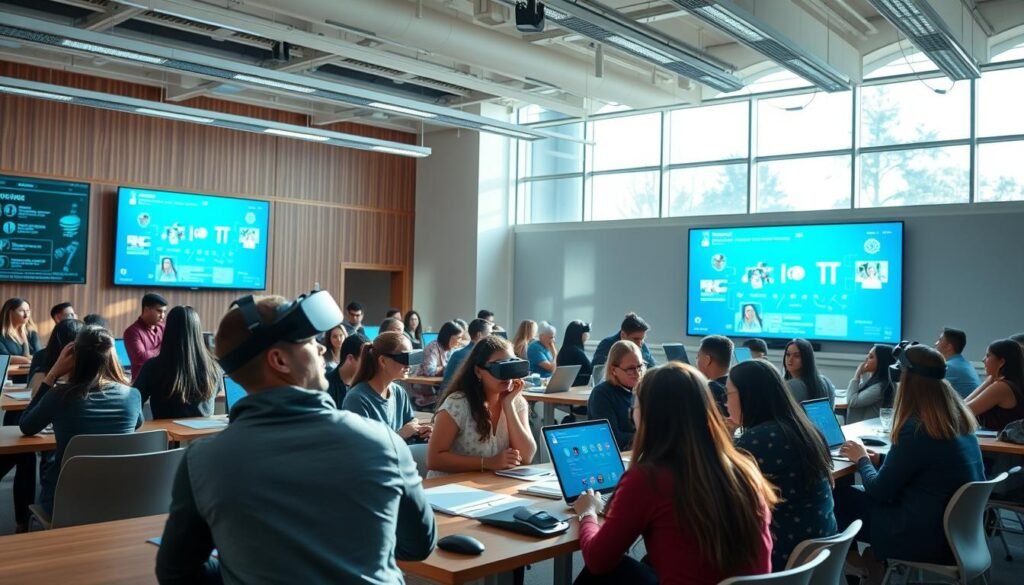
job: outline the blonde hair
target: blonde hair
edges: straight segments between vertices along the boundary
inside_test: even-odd
[[[512,342],[514,354],[522,359],[527,359],[527,346],[537,335],[538,326],[536,322],[531,320],[525,320],[520,323]]]
[[[644,362],[640,349],[636,344],[629,340],[619,340],[613,344],[609,351],[608,357],[605,366],[604,377],[605,381],[615,384],[616,381],[612,373],[613,367],[618,367],[626,356],[631,354],[636,356],[642,365]]]
[[[20,328],[15,328],[13,324],[13,314],[22,304],[27,304],[26,300],[16,297],[7,300],[0,309],[0,332],[3,336],[20,342],[23,347],[23,356],[27,357],[31,355],[31,349],[29,346],[29,338],[31,333],[37,332],[36,327],[30,316]]]

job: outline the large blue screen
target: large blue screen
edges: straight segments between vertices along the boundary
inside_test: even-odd
[[[688,335],[722,334],[727,336],[872,342],[897,342],[901,339],[903,251],[903,222],[698,229],[689,231]]]
[[[114,284],[151,287],[214,288],[260,290],[266,289],[266,265],[269,216],[269,202],[121,187],[119,191],[114,273]]]

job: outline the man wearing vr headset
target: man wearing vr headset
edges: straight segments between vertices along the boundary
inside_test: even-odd
[[[321,583],[334,582],[403,583],[396,559],[423,560],[435,548],[436,525],[409,449],[395,433],[381,424],[338,409],[325,391],[323,350],[314,337],[342,321],[341,311],[328,293],[321,291],[301,296],[292,303],[280,297],[245,297],[237,301],[221,321],[216,334],[216,353],[221,366],[248,392],[232,409],[230,426],[213,439],[191,443],[176,476],[169,515],[157,558],[156,574],[161,584],[216,582],[235,583],[268,582]],[[208,558],[215,545],[222,563]]]

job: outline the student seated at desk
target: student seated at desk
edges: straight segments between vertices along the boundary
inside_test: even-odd
[[[1002,339],[990,344],[983,362],[987,376],[984,382],[966,398],[967,405],[977,418],[980,425],[986,429],[1000,431],[1008,424],[1016,420],[1024,419],[1024,348],[1011,339]]]
[[[630,341],[620,340],[613,345],[608,355],[608,361],[605,370],[605,380],[595,386],[588,399],[587,410],[590,419],[607,419],[618,444],[620,450],[629,450],[632,446],[636,429],[631,411],[634,404],[633,390],[643,375],[645,367],[639,347]]]
[[[656,363],[645,341],[650,326],[643,319],[634,312],[626,314],[620,326],[619,332],[602,339],[595,351],[592,362],[595,367],[606,363],[611,346],[617,341],[624,340],[629,340],[639,347],[645,363],[648,368],[654,367]]]
[[[519,325],[512,341],[514,355],[521,359],[528,360],[527,350],[531,342],[537,337],[538,325],[534,320],[524,320]]]
[[[531,462],[537,449],[529,424],[529,407],[522,395],[524,384],[521,379],[505,380],[496,377],[489,368],[496,362],[514,359],[511,343],[493,334],[477,343],[463,366],[458,371],[439,401],[434,421],[434,428],[428,448],[428,466],[431,476],[462,472],[507,469]]]
[[[981,451],[975,433],[977,423],[961,398],[944,379],[945,363],[941,354],[932,348],[917,345],[906,348],[901,359],[902,371],[896,400],[890,451],[884,458],[854,441],[846,441],[840,453],[856,463],[864,486],[846,486],[835,490],[836,514],[841,531],[857,518],[865,521],[857,539],[872,546],[859,563],[874,577],[881,577],[882,568],[879,561],[889,558],[949,565],[955,563],[943,527],[944,512],[951,497],[963,484],[984,479]]]
[[[889,368],[894,362],[892,345],[878,344],[872,347],[864,361],[858,366],[847,388],[847,400],[846,423],[850,424],[878,417],[881,408],[892,408],[895,390],[889,379]]]
[[[65,319],[56,325],[51,333],[46,347],[33,355],[29,369],[28,378],[29,384],[37,373],[44,375],[50,370],[59,357],[60,353],[67,344],[72,342],[85,324],[77,319]]]
[[[440,386],[442,390],[448,386],[460,366],[466,359],[472,351],[473,347],[482,339],[490,336],[493,330],[493,326],[490,322],[480,318],[472,320],[468,325],[468,332],[470,336],[470,343],[466,346],[456,350],[452,353],[445,368],[443,379]]]
[[[418,350],[423,349],[422,325],[422,321],[418,313],[414,310],[410,310],[405,314],[403,322],[404,324],[404,334],[409,338],[413,348]]]
[[[141,395],[143,404],[150,399],[153,419],[168,419],[214,415],[216,395],[223,389],[223,375],[217,367],[204,343],[202,325],[195,309],[189,306],[177,306],[167,314],[160,353],[144,363],[134,383]]]
[[[10,355],[9,365],[30,365],[31,356],[41,349],[39,338],[35,325],[31,317],[31,309],[29,303],[23,299],[15,297],[7,300],[0,308],[0,355]]]
[[[772,515],[771,531],[773,535],[772,571],[784,570],[794,547],[805,539],[833,536],[837,530],[832,492],[832,461],[824,436],[811,422],[789,393],[783,380],[773,365],[764,360],[749,360],[732,367],[727,382],[727,397],[729,417],[734,424],[743,428],[743,433],[736,441],[736,446],[754,455],[762,473],[777,487],[782,498]]]
[[[584,345],[588,339],[591,328],[589,324],[583,321],[574,320],[566,327],[563,339],[563,344],[557,353],[556,366],[566,366],[579,365],[580,369],[572,385],[577,386],[585,386],[590,384],[593,370],[591,362],[584,349]]]
[[[647,372],[636,387],[637,404],[633,410],[637,431],[630,469],[621,478],[603,525],[596,520],[605,505],[590,490],[574,502],[580,521],[580,547],[586,565],[576,581],[577,585],[604,583],[713,585],[728,577],[769,573],[772,538],[769,528],[772,508],[778,500],[774,487],[763,476],[752,458],[736,449],[702,374],[690,365],[674,362]],[[641,535],[648,554],[649,566],[624,555]]]
[[[127,385],[128,381],[120,365],[114,346],[114,339],[107,330],[94,326],[84,326],[74,342],[65,346],[56,362],[46,375],[39,389],[21,418],[20,429],[26,435],[35,435],[52,423],[57,446],[53,464],[45,468],[39,502],[47,513],[52,513],[54,493],[64,451],[71,438],[80,434],[121,434],[132,433],[143,424],[141,396],[137,390]],[[54,386],[57,380],[66,375],[68,382]]]
[[[415,375],[429,377],[443,377],[450,355],[458,346],[465,329],[455,321],[448,321],[442,325],[437,338],[429,343],[423,351],[423,361],[416,370]],[[425,408],[434,404],[436,400],[435,387],[430,385],[414,384],[412,390],[412,396],[417,406]]]
[[[327,372],[326,377],[328,384],[328,392],[338,408],[341,409],[349,387],[353,384],[360,365],[360,358],[364,344],[369,344],[370,340],[358,334],[347,336],[341,346],[339,366]]]
[[[798,403],[813,399],[828,397],[831,408],[835,407],[835,388],[831,381],[826,377],[818,372],[813,348],[807,340],[798,338],[791,341],[785,348],[784,359],[785,379],[789,389],[794,398]]]
[[[542,378],[550,378],[556,368],[556,359],[557,351],[555,344],[556,328],[545,320],[538,325],[538,338],[530,343],[527,349],[527,356],[530,366],[530,372],[538,375]]]
[[[235,583],[363,583],[379,585],[403,583],[396,560],[423,560],[434,549],[437,527],[408,446],[385,425],[336,408],[327,396],[322,347],[316,341],[317,323],[340,322],[342,313],[328,293],[320,291],[290,302],[280,297],[244,297],[223,317],[216,334],[216,353],[221,366],[248,394],[233,407],[231,424],[212,439],[192,442],[175,478],[169,515],[157,555],[156,574],[160,584]],[[220,562],[208,558],[216,545]]]
[[[397,433],[407,442],[422,441],[429,439],[432,428],[430,424],[422,424],[415,418],[410,400],[404,388],[395,382],[406,377],[410,367],[398,361],[399,354],[407,354],[413,350],[407,338],[399,332],[392,331],[379,334],[372,343],[363,344],[359,362],[360,366],[354,380],[355,384],[346,393],[342,408],[364,417],[382,422]]]

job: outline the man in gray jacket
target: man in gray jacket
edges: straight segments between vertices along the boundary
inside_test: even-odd
[[[156,573],[161,584],[217,582],[232,583],[403,583],[396,560],[422,560],[430,554],[436,543],[436,525],[413,460],[404,441],[385,425],[338,409],[325,391],[323,351],[314,336],[341,321],[341,312],[327,292],[315,292],[290,303],[281,297],[241,298],[220,323],[216,336],[216,352],[223,367],[248,393],[232,408],[230,425],[216,437],[191,444],[173,485],[173,500],[157,558]],[[209,557],[216,547],[219,561]]]

